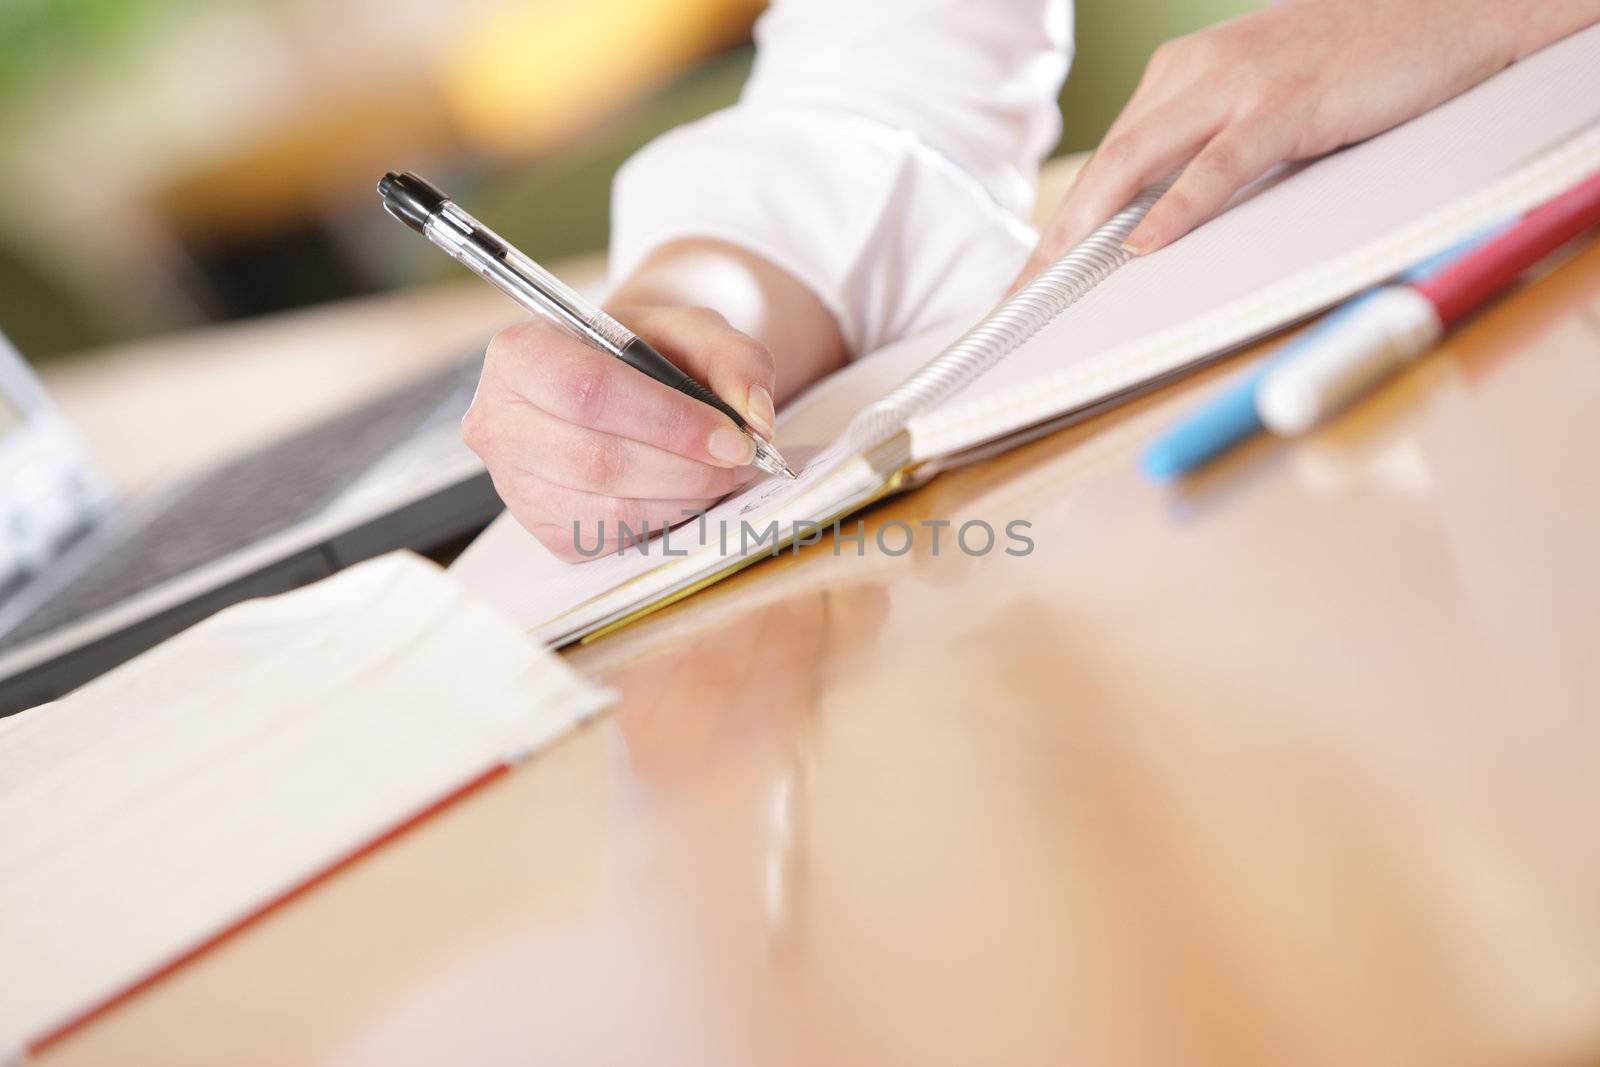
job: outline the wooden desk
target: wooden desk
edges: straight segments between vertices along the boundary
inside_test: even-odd
[[[46,1064],[525,1063],[556,1064],[1566,1064],[1600,1059],[1600,734],[1600,503],[1600,245],[1496,309],[1357,413],[1297,445],[1258,442],[1183,490],[1161,491],[1135,473],[1141,444],[1218,378],[1217,371],[881,506],[867,522],[1027,518],[1038,549],[1029,557],[912,554],[834,558],[827,544],[767,565],[572,657],[620,688],[616,711],[117,1010],[43,1057]]]

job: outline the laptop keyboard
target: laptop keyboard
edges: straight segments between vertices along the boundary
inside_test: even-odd
[[[316,513],[372,468],[384,455],[419,432],[452,432],[467,407],[482,364],[475,358],[399,388],[351,411],[339,414],[200,475],[153,516],[110,544],[102,556],[52,594],[48,601],[0,639],[0,651],[49,632],[249,546]]]

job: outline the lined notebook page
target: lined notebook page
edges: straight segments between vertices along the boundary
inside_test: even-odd
[[[918,456],[942,454],[1081,406],[1197,359],[1244,343],[1388,277],[1497,219],[1554,195],[1600,165],[1600,30],[1599,24],[1534,54],[1449,102],[1391,131],[1327,157],[1265,188],[1173,245],[1122,267],[1027,343],[933,413],[912,422]]]
[[[232,607],[64,699],[0,721],[0,1060],[129,986],[468,782],[528,752],[600,708],[606,697],[431,564],[404,553],[360,565],[306,589]]]

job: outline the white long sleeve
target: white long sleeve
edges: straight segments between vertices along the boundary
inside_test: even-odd
[[[742,246],[781,266],[810,287],[837,316],[848,347],[858,355],[994,300],[1022,263],[1035,237],[1024,221],[1031,209],[1039,164],[1060,134],[1056,100],[1071,57],[1071,0],[776,0],[756,26],[756,65],[738,105],[663,135],[634,156],[618,173],[613,192],[611,258],[613,277],[622,277],[665,241],[706,236]]]

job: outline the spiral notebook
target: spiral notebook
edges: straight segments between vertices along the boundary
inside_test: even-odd
[[[1165,250],[1133,261],[1118,247],[1160,191],[1151,189],[1008,302],[967,328],[958,324],[872,353],[815,386],[781,414],[777,439],[787,458],[804,465],[797,482],[760,481],[671,533],[580,565],[563,564],[504,514],[457,560],[455,575],[546,641],[558,645],[592,637],[692,592],[785,546],[803,544],[840,517],[952,466],[1004,448],[1145,390],[1317,312],[1516,212],[1548,199],[1600,167],[1600,25],[1559,41],[1407,124],[1311,163],[1280,171],[1245,191],[1227,211]]]

